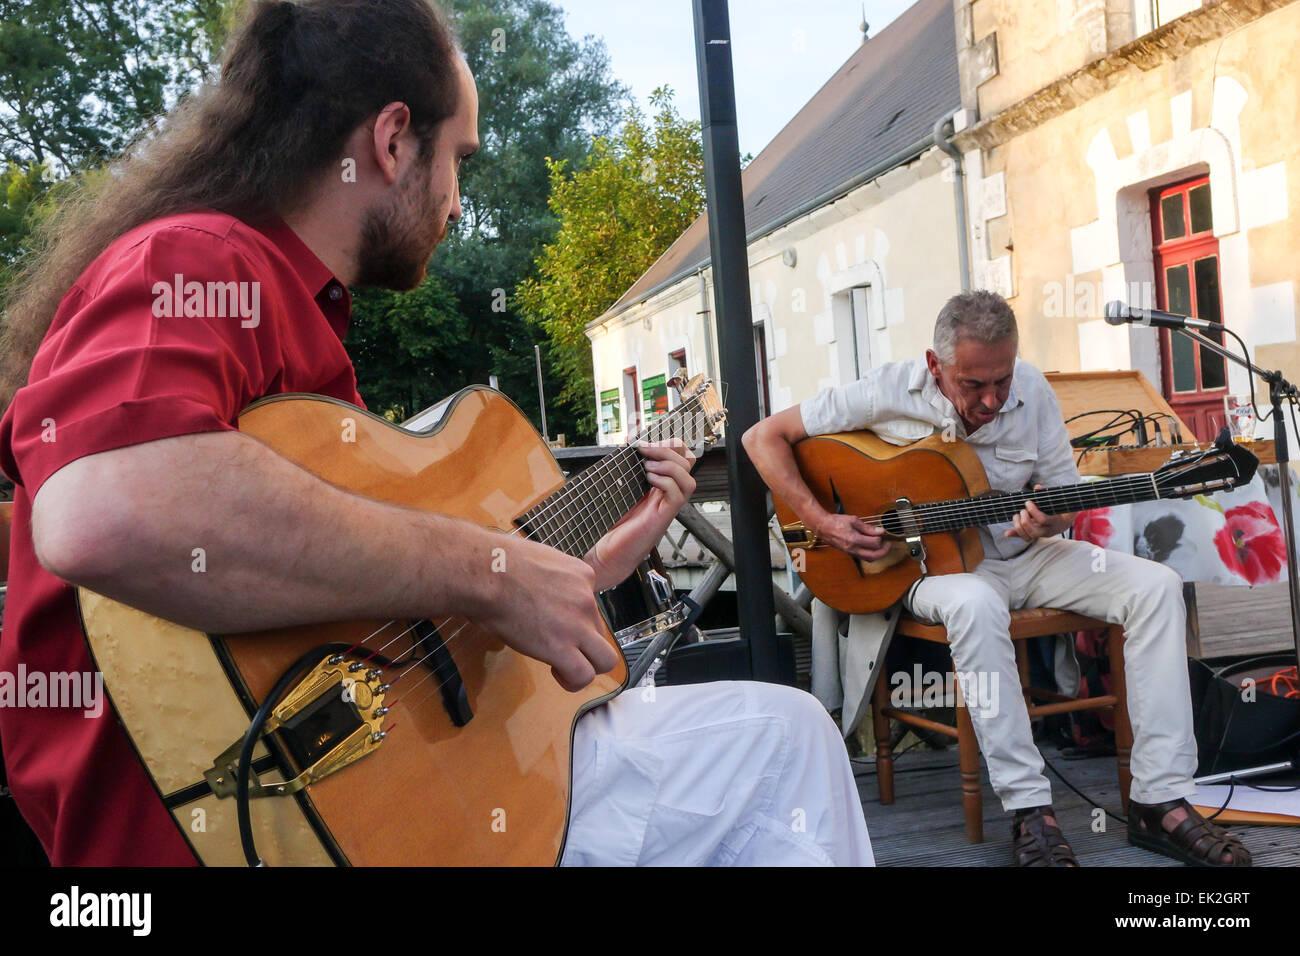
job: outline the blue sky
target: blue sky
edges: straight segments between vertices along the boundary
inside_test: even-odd
[[[737,99],[738,129],[741,151],[757,155],[861,43],[862,0],[729,0]],[[644,110],[651,90],[665,83],[673,88],[678,109],[686,117],[699,119],[699,107],[691,0],[551,0],[566,12],[568,29],[573,36],[595,35],[604,39],[615,77],[629,85]],[[871,35],[876,35],[914,0],[867,0],[865,7]]]

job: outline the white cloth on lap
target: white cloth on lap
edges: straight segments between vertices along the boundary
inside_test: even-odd
[[[811,691],[828,711],[841,710],[841,729],[843,736],[848,737],[866,715],[875,681],[884,665],[886,654],[899,619],[899,609],[897,605],[882,613],[846,615],[815,599],[812,603]]]
[[[755,682],[719,682],[706,684],[632,689],[579,719],[574,738],[572,810],[563,865],[874,865],[861,805],[846,752],[834,724],[813,696],[785,686]]]

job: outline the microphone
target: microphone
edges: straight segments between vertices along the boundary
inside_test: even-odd
[[[1120,300],[1108,302],[1105,308],[1105,321],[1116,326],[1128,323],[1135,323],[1147,327],[1156,327],[1192,329],[1223,330],[1224,326],[1201,319],[1153,309],[1131,308]]]

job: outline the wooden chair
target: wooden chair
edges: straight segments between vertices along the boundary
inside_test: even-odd
[[[1109,708],[1114,714],[1119,784],[1123,809],[1127,813],[1131,776],[1129,766],[1132,737],[1127,711],[1123,654],[1123,628],[1070,612],[1044,608],[1012,611],[1010,629],[1023,695],[1030,718],[1073,711]],[[890,707],[888,682],[882,673],[875,682],[872,707],[877,751],[876,763],[881,804],[894,803],[893,761],[889,725],[890,716],[910,726],[957,738],[963,807],[968,840],[973,843],[983,842],[982,798],[979,751],[972,721],[956,681],[956,726],[944,724]],[[1030,686],[1024,639],[1094,628],[1107,628],[1113,694],[1087,698],[1077,698]],[[895,633],[943,644],[948,644],[945,627],[923,623],[904,611]]]

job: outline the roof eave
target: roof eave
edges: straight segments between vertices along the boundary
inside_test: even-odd
[[[936,144],[934,134],[930,133],[856,174],[847,181],[804,203],[770,223],[766,224],[746,237],[746,247],[783,227],[840,198],[879,177],[914,160]],[[643,303],[689,277],[711,266],[711,255],[680,270],[622,306],[612,308],[587,324],[585,330],[590,331],[612,320],[635,306]],[[949,116],[959,108],[959,103],[938,117]]]

